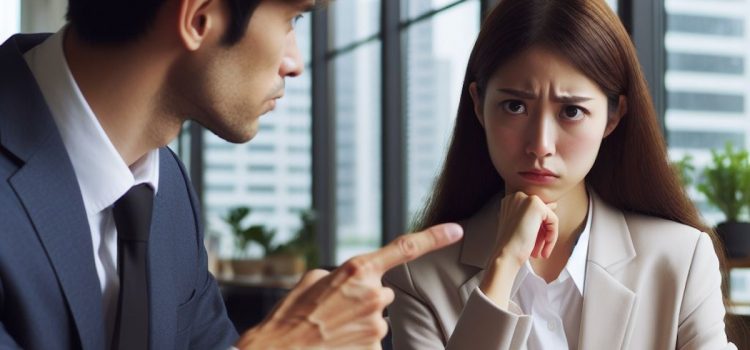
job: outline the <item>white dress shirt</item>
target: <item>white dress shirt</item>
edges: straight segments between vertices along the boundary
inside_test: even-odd
[[[111,339],[119,290],[119,278],[117,270],[117,234],[112,212],[112,205],[134,185],[148,183],[154,190],[154,194],[158,189],[159,165],[159,150],[151,150],[129,168],[111,142],[82,94],[69,69],[63,50],[64,27],[39,45],[28,51],[24,57],[39,86],[59,131],[75,172],[85,208],[90,228],[94,259],[103,297],[103,308],[107,331],[107,340]]]
[[[591,203],[589,199],[588,212],[585,226],[565,267],[561,272],[557,279],[549,284],[535,273],[529,261],[524,264],[515,278],[511,293],[511,300],[519,305],[524,314],[530,315],[532,320],[532,326],[527,343],[528,350],[555,349],[577,349],[579,335],[585,276],[585,271],[592,214],[591,209]]]

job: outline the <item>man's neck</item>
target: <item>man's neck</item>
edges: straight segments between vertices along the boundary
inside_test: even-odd
[[[68,28],[64,38],[63,50],[70,70],[81,92],[110,140],[127,165],[131,165],[148,152],[169,143],[178,135],[183,120],[164,105],[164,84],[168,61],[161,56],[159,50],[153,48],[153,44],[144,43],[132,44],[128,46],[93,46],[80,40],[72,29]]]

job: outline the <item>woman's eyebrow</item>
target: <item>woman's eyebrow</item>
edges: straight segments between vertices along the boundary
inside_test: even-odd
[[[500,88],[496,90],[496,91],[505,93],[519,98],[526,99],[535,99],[538,97],[535,93],[527,91],[519,90],[508,88]]]
[[[511,95],[523,99],[538,99],[538,94],[528,91],[520,90],[509,88],[500,88],[496,90],[496,91]],[[579,103],[589,101],[593,99],[591,97],[566,95],[560,96],[554,95],[556,96],[552,96],[552,100],[559,103]]]
[[[567,95],[569,96],[553,96],[553,100],[560,103],[579,103],[588,101],[592,100],[592,98],[583,96],[571,96]]]

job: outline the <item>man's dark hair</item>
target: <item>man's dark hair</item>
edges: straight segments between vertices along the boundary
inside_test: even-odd
[[[66,17],[72,27],[82,39],[93,44],[118,44],[132,41],[145,34],[153,25],[157,13],[167,0],[70,0]],[[224,44],[231,45],[237,42],[243,37],[252,14],[262,0],[221,0],[226,5],[230,13],[230,19],[227,30],[224,34]]]

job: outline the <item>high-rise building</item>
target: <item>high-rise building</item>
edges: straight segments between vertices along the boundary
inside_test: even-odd
[[[334,49],[338,49],[354,43],[360,44],[352,50],[338,53],[331,61],[335,89],[334,100],[336,136],[336,234],[337,244],[336,261],[341,262],[355,254],[371,250],[380,245],[381,229],[381,118],[381,79],[380,40],[366,40],[378,31],[380,1],[376,0],[338,1],[332,5],[333,13]]]
[[[479,0],[467,0],[460,4],[446,9],[428,18],[411,23],[403,32],[405,58],[404,67],[407,164],[407,209],[410,219],[423,208],[444,160],[451,133],[454,125],[467,61],[479,28]],[[411,0],[403,3],[402,9],[407,19],[412,19],[448,4],[444,0]]]
[[[451,82],[450,77],[451,62],[435,55],[434,23],[431,19],[413,24],[407,31],[404,48],[406,55],[406,94],[405,103],[407,119],[407,159],[408,183],[408,211],[411,216],[423,207],[427,196],[442,163],[447,139],[457,111],[451,109],[451,98],[450,94],[453,90],[447,88]],[[421,14],[433,8],[433,0],[413,0],[405,3],[405,13],[410,14]]]
[[[250,143],[235,145],[221,139],[210,132],[205,131],[205,175],[204,200],[207,234],[222,236],[221,254],[231,254],[231,240],[228,236],[229,228],[222,219],[232,207],[247,206],[251,208],[248,223],[261,224],[277,231],[277,243],[288,240],[300,225],[299,213],[311,207],[311,74],[303,74],[298,77],[286,80],[285,97],[280,100],[275,110],[261,117],[259,133]],[[307,16],[298,22],[296,28],[299,48],[305,60],[310,61],[310,20]]]
[[[745,148],[750,146],[750,110],[746,106],[750,93],[750,75],[746,67],[750,54],[750,37],[747,24],[750,17],[750,3],[746,0],[725,1],[705,0],[666,0],[667,24],[665,41],[667,70],[665,76],[667,93],[666,126],[671,159],[679,159],[688,153],[692,156],[697,168],[703,168],[710,160],[710,149],[722,149],[726,142],[732,142],[735,147]],[[692,188],[692,194],[709,224],[723,220],[723,215],[706,203],[702,195]]]

